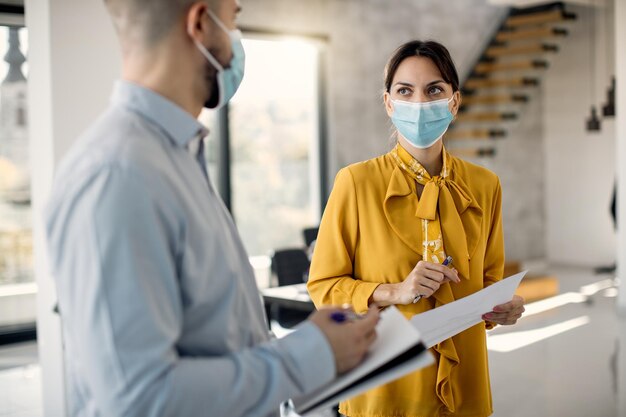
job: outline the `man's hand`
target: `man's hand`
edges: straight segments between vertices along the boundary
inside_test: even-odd
[[[333,308],[325,308],[318,311],[311,315],[310,320],[319,327],[326,337],[334,353],[337,372],[337,374],[341,374],[354,368],[363,360],[369,348],[376,338],[376,332],[375,328],[379,320],[379,313],[377,305],[372,305],[369,309],[368,313],[357,320],[340,323],[335,322],[331,317],[332,313],[343,312],[347,312],[352,310]]]
[[[525,310],[524,306],[524,299],[516,294],[511,301],[494,307],[493,311],[482,316],[482,318],[490,322],[502,325],[511,325],[516,324],[517,321],[522,315]]]

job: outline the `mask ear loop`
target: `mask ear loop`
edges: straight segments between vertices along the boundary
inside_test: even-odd
[[[193,28],[190,22],[187,29],[188,35],[190,36],[197,48],[202,54],[214,67],[214,68],[220,72],[224,72],[224,68],[202,43],[195,38],[193,34]],[[219,21],[212,11],[208,10],[209,15],[220,28],[225,29],[223,23]]]
[[[454,92],[452,96],[448,101],[448,105],[454,98]],[[453,119],[452,121],[456,120],[457,116],[455,115],[453,115]],[[452,112],[449,108],[450,113],[452,113]]]
[[[227,33],[227,34],[231,32],[231,30],[227,28],[221,20],[217,17],[213,11],[209,10],[208,9],[208,13],[209,15],[212,19],[221,29]]]
[[[206,58],[219,72],[223,72],[224,70],[223,66],[217,61],[204,45],[194,38],[193,40],[196,46],[199,50]]]
[[[214,108],[218,108],[222,106],[222,100],[224,88],[223,83],[223,78],[218,75],[224,73],[224,68],[202,43],[196,39],[193,34],[193,27],[190,25],[188,25],[187,31],[192,40],[197,48],[200,52],[218,72],[217,80],[219,97],[217,106]],[[211,16],[212,12],[209,12]]]

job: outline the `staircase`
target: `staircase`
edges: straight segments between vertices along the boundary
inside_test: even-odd
[[[557,42],[568,35],[567,24],[576,19],[576,15],[567,11],[563,2],[559,2],[528,8],[512,8],[484,50],[462,87],[462,104],[455,122],[444,137],[451,153],[464,158],[479,158],[496,156],[496,150],[492,142],[506,137],[512,122],[522,117],[524,108],[530,101],[529,92],[541,83],[541,74],[549,69],[548,56],[557,53],[559,49]]]

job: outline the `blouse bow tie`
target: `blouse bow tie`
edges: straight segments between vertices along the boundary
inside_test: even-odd
[[[454,266],[462,278],[470,279],[469,259],[471,250],[475,248],[479,237],[482,220],[482,211],[461,178],[454,178],[449,155],[443,150],[443,167],[440,175],[432,177],[408,152],[398,145],[390,154],[398,166],[391,178],[385,201],[385,213],[392,227],[402,240],[414,248],[416,243],[415,235],[421,234],[423,257],[427,254],[438,260],[445,254],[452,256]],[[432,348],[439,355],[437,375],[436,392],[439,399],[450,412],[456,412],[456,403],[450,377],[454,369],[460,362],[453,339],[447,339]],[[450,283],[444,283],[433,295],[433,308],[455,301],[455,297]],[[418,200],[413,219],[408,218],[418,196],[407,181],[406,176],[401,174],[398,169],[424,187],[421,195]],[[435,250],[446,251],[435,254],[431,253],[429,235],[434,228],[444,243],[434,245]],[[428,227],[419,227],[420,222]]]

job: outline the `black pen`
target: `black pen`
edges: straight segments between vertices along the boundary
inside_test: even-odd
[[[451,256],[447,256],[447,258],[443,261],[442,265],[444,266],[448,266],[452,263],[453,259]],[[413,302],[414,304],[418,302],[423,296],[420,294],[419,294],[414,298]]]
[[[363,315],[358,314],[351,311],[339,311],[331,313],[330,318],[334,321],[338,323],[342,323],[352,321],[358,320],[363,318]]]

